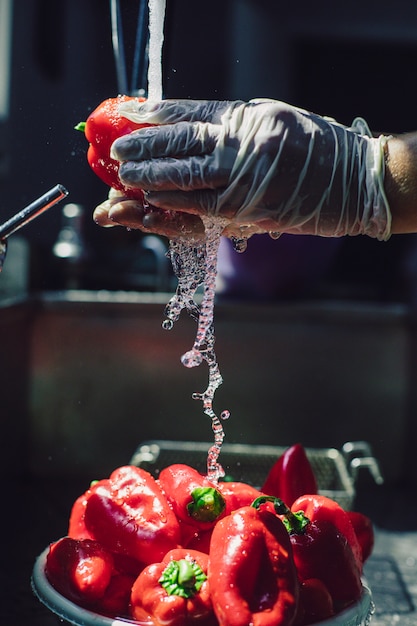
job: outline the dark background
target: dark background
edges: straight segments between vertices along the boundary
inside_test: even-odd
[[[364,116],[372,130],[397,133],[416,129],[417,95],[414,76],[417,59],[417,9],[414,0],[393,3],[388,1],[337,3],[324,1],[288,3],[275,0],[213,0],[209,3],[192,0],[168,0],[164,54],[164,91],[167,98],[249,99],[255,97],[278,98],[349,124],[356,115]],[[107,189],[90,171],[85,160],[86,144],[83,136],[72,128],[104,99],[118,94],[111,39],[109,2],[102,0],[14,0],[10,119],[2,127],[2,176],[0,180],[0,220],[4,220],[59,181],[70,190],[69,201],[81,204],[85,210],[84,231],[90,255],[80,286],[92,287],[124,288],[123,269],[128,266],[142,234],[116,229],[111,231],[98,228],[90,219],[94,207],[106,197]],[[398,236],[383,244],[361,237],[344,239],[321,277],[321,284],[313,295],[360,299],[413,300],[415,236]],[[62,274],[51,249],[61,225],[61,209],[55,209],[26,228],[24,234],[31,246],[30,287],[35,290],[62,288]],[[125,0],[121,2],[125,27],[127,63],[131,60],[138,4]]]
[[[417,129],[417,97],[415,74],[417,63],[417,3],[413,0],[351,0],[347,2],[328,0],[285,2],[281,0],[167,0],[164,58],[164,91],[167,98],[249,99],[262,96],[281,99],[349,124],[356,116],[364,116],[372,130],[397,133]],[[58,182],[70,189],[69,200],[85,207],[84,236],[91,254],[79,282],[82,287],[126,289],[125,269],[129,270],[142,234],[121,229],[100,229],[91,220],[92,209],[107,196],[107,188],[93,175],[86,162],[86,141],[72,128],[104,99],[118,94],[111,39],[109,4],[106,0],[14,0],[12,65],[9,120],[0,123],[0,221],[4,220]],[[32,596],[29,581],[35,556],[53,539],[65,532],[70,506],[93,476],[89,475],[79,482],[72,475],[63,480],[52,473],[43,481],[25,473],[25,431],[15,413],[8,412],[6,403],[4,443],[11,451],[6,476],[2,523],[4,542],[0,573],[2,603],[1,626],[54,625],[57,619]],[[300,282],[291,297],[332,297],[359,300],[414,302],[416,236],[394,236],[385,244],[362,237],[341,239],[330,264],[323,268],[313,292]],[[59,289],[66,286],[64,273],[52,250],[61,226],[60,206],[27,226],[21,233],[30,246],[30,290]],[[409,506],[409,489],[379,494],[372,485],[357,502],[358,509],[370,514],[378,527],[415,530],[415,506]],[[75,363],[82,386],[81,398],[72,390],[69,363],[60,360],[62,343],[71,346],[71,335],[63,333],[56,342],[43,342],[55,357],[46,362],[47,382],[65,374],[70,408],[96,392],[88,365]],[[13,364],[30,359],[27,354],[19,354],[18,347],[27,345],[17,323],[16,337],[9,321],[2,376],[6,383],[11,380],[9,395],[14,392]],[[132,0],[121,0],[129,59],[138,4]],[[403,365],[382,392],[381,398],[401,395],[407,371]],[[408,349],[396,325],[387,346],[395,352],[393,363],[402,363],[402,354]],[[307,360],[300,349],[311,388],[320,376],[319,366],[309,373]],[[318,364],[332,357],[339,344],[325,353],[319,341]],[[362,383],[380,391],[371,370]],[[356,412],[355,388],[346,403]],[[124,392],[111,377],[115,399]],[[380,327],[371,319],[371,340]],[[285,342],[276,358],[287,359]],[[22,394],[13,399],[17,406],[27,400]],[[111,371],[112,363],[103,357],[101,365]],[[43,378],[45,365],[42,361],[36,376]],[[124,344],[137,362],[128,337]],[[22,449],[14,456],[14,436]],[[339,359],[343,368],[349,366],[342,353]],[[284,241],[271,242],[281,251]],[[89,318],[82,314],[82,320],[89,330]],[[261,368],[256,368],[255,382],[262,375]],[[387,455],[391,453],[392,443],[386,440]],[[326,249],[330,241],[322,240],[319,247]],[[278,297],[289,297],[288,291],[274,294]],[[395,429],[402,428],[394,414]],[[339,419],[336,402],[333,420]],[[330,384],[330,396],[338,392]],[[53,406],[53,388],[48,403]]]

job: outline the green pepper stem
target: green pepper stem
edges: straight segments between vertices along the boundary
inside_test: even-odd
[[[168,595],[176,595],[187,599],[192,597],[197,594],[207,577],[199,565],[194,561],[185,558],[178,561],[170,561],[158,581],[165,590]]]
[[[302,511],[292,512],[291,510],[281,499],[274,496],[260,496],[253,501],[251,505],[258,510],[261,505],[272,501],[276,515],[283,516],[282,520],[289,534],[302,534],[305,530],[306,526],[311,522]]]
[[[219,517],[224,510],[226,505],[224,498],[220,492],[213,487],[197,487],[191,492],[192,501],[187,506],[188,514],[195,520],[201,522],[213,522]]]
[[[79,122],[75,127],[74,125],[74,129],[80,131],[84,133],[85,132],[86,122]]]

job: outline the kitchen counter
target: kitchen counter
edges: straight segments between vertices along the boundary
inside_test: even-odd
[[[366,565],[365,574],[372,590],[375,606],[375,613],[370,626],[415,626],[417,621],[417,532],[399,532],[377,529],[375,548],[373,554]]]
[[[3,491],[3,535],[0,580],[0,596],[2,609],[0,624],[6,626],[58,626],[59,620],[38,602],[32,593],[30,583],[31,572],[36,556],[53,540],[65,534],[72,501],[86,488],[88,480],[51,479],[35,479],[27,476],[13,479],[7,483],[7,492]],[[369,490],[359,491],[355,508],[371,515],[376,525],[376,542],[374,551],[366,566],[365,574],[374,596],[375,613],[370,626],[417,626],[417,505],[408,496],[407,489],[383,487],[374,487]]]

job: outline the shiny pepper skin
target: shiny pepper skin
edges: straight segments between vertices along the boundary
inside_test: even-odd
[[[244,506],[250,506],[252,502],[261,496],[263,494],[257,489],[247,483],[230,481],[231,482],[218,482],[218,488],[226,501],[225,515],[230,514],[234,511]]]
[[[89,147],[87,153],[87,160],[94,173],[108,186],[123,193],[127,197],[143,200],[142,190],[126,188],[121,182],[118,175],[119,167],[119,162],[111,158],[110,153],[111,146],[117,138],[150,125],[136,123],[121,115],[119,111],[120,104],[130,100],[144,101],[144,98],[136,98],[124,95],[113,98],[106,99],[89,115],[85,123],[77,124],[76,129],[84,131]]]
[[[112,577],[104,595],[96,605],[95,610],[99,613],[109,617],[122,616],[128,617],[130,614],[130,600],[131,590],[135,580],[135,577],[126,573],[119,573],[112,576]]]
[[[353,553],[359,571],[362,572],[363,567],[362,550],[357,537],[355,530],[347,512],[334,500],[325,496],[316,494],[307,494],[297,499],[291,506],[291,511],[294,513],[301,511],[312,522],[331,522],[347,540]]]
[[[375,537],[373,524],[370,518],[361,512],[353,511],[347,511],[347,514],[352,524],[361,549],[362,562],[365,563],[373,551]]]
[[[94,481],[90,486],[88,490],[78,497],[73,504],[71,509],[68,528],[68,536],[73,539],[95,539],[87,529],[85,525],[85,520],[84,518],[86,506],[88,499],[95,489],[99,481]]]
[[[313,579],[320,581],[330,597],[334,614],[358,600],[362,591],[361,572],[362,564],[357,562],[349,541],[340,529],[340,512],[332,507],[333,502],[326,497],[320,508],[326,509],[322,516],[316,509],[314,519],[305,514],[302,509],[296,508],[298,499],[290,509],[282,500],[275,498],[274,506],[277,513],[281,515],[290,537],[291,545],[298,578],[301,584],[305,584]],[[306,600],[317,599],[318,585],[309,597],[305,593],[301,595],[301,602]],[[306,615],[309,610],[306,603]],[[321,594],[322,601],[326,594]]]
[[[219,482],[216,487],[225,500],[225,508],[221,516],[222,517],[229,515],[236,510],[244,506],[249,506],[258,498],[262,495],[260,491],[251,485],[241,482],[231,482]],[[196,529],[196,527],[182,522],[181,527],[183,544],[190,548],[194,548],[204,552],[209,553],[211,536],[214,526],[208,530]],[[269,507],[267,502],[266,507],[273,511],[273,506]]]
[[[188,525],[201,530],[208,530],[213,527],[216,521],[222,514],[226,505],[224,498],[215,484],[209,481],[207,477],[202,475],[195,469],[185,464],[172,464],[161,470],[158,478],[158,482],[178,519]]]
[[[263,485],[261,491],[265,494],[277,497],[281,499],[289,506],[299,497],[305,494],[317,494],[317,481],[311,465],[304,448],[299,442],[285,450],[271,468]]]
[[[84,524],[89,534],[111,552],[124,555],[145,564],[160,561],[167,551],[177,547],[180,542],[180,532],[179,523],[155,479],[146,470],[133,466],[122,466],[113,472],[108,479],[101,480],[92,487],[92,491],[86,498],[84,516]]]
[[[259,510],[250,505],[235,511],[230,515],[218,521],[212,533],[209,556],[209,581],[213,606],[217,619],[222,626],[288,626],[293,624],[296,616],[299,588],[289,537],[287,531],[279,518],[268,510]]]
[[[300,596],[297,617],[294,626],[306,626],[315,624],[317,622],[329,619],[334,615],[333,600],[325,584],[320,580],[316,578],[310,578],[300,583]]]
[[[300,581],[304,582],[313,578],[320,580],[326,587],[332,599],[334,613],[338,613],[359,599],[362,591],[361,575],[348,541],[332,523],[327,521],[317,521],[310,523],[301,534],[291,534],[291,541],[296,568]]]
[[[89,607],[93,605],[103,597],[110,582],[114,569],[114,564],[112,556],[102,545],[95,541],[89,540],[76,540],[66,537],[50,545],[46,561],[46,575],[49,581],[55,589],[67,598],[85,607]]]

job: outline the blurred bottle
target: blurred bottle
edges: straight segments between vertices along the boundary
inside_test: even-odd
[[[64,205],[62,210],[61,227],[55,243],[53,247],[53,255],[58,260],[63,289],[77,289],[83,287],[83,278],[85,270],[85,266],[89,256],[88,248],[84,238],[83,230],[84,220],[84,210],[82,206],[78,204],[71,203]]]
[[[7,243],[7,253],[2,270],[0,274],[0,297],[10,297],[26,295],[28,291],[29,278],[30,250],[27,240],[22,237],[15,235],[10,237]]]

